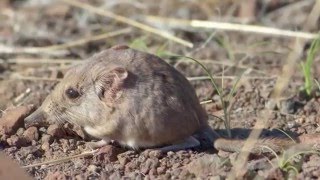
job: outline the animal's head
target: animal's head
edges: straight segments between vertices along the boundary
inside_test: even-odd
[[[43,120],[48,120],[45,122],[53,123],[65,122],[66,121],[82,126],[91,124],[100,119],[105,117],[108,112],[112,113],[114,105],[119,102],[119,100],[122,95],[124,83],[128,77],[129,74],[125,67],[115,63],[110,63],[111,59],[103,59],[103,53],[100,53],[98,57],[100,57],[99,61],[94,58],[90,59],[85,62],[70,69],[65,75],[63,79],[59,82],[51,93],[47,97],[38,109],[25,119],[25,124],[31,124],[43,122]],[[112,51],[105,51],[105,57],[109,57],[107,53],[112,53]]]

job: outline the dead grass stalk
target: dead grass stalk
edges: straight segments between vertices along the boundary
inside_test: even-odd
[[[151,23],[157,23],[165,26],[176,27],[182,27],[210,29],[215,29],[219,30],[232,31],[250,33],[263,34],[271,36],[289,37],[307,39],[313,39],[317,38],[317,34],[310,33],[306,32],[296,31],[285,30],[277,28],[268,27],[252,25],[238,24],[234,23],[220,22],[209,21],[197,20],[190,20],[170,18],[166,18],[157,16],[145,16],[145,21]]]
[[[84,3],[74,0],[60,0],[67,4],[92,12],[99,15],[111,18],[115,20],[129,25],[157,35],[173,41],[180,44],[191,48],[193,47],[193,43],[190,42],[177,37],[165,31],[162,31],[152,27],[136,21],[113,13]]]

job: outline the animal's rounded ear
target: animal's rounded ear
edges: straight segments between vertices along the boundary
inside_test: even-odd
[[[98,82],[98,89],[100,89],[99,98],[104,101],[108,104],[111,105],[120,97],[121,97],[124,87],[125,80],[128,78],[129,73],[125,68],[121,67],[116,67],[111,70],[107,72],[103,72],[103,74],[99,77]]]
[[[110,71],[110,75],[114,75],[115,76],[115,80],[121,81],[125,80],[128,76],[128,72],[125,68],[119,67],[118,67],[114,68],[114,69]]]

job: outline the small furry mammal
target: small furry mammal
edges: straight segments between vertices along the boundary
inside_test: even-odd
[[[233,143],[242,144],[237,140],[217,139],[213,131],[209,126],[207,120],[207,114],[200,104],[194,89],[185,77],[175,69],[160,58],[150,54],[132,49],[126,46],[115,46],[100,53],[90,58],[83,63],[70,69],[65,76],[37,110],[25,119],[25,123],[34,123],[44,118],[50,121],[55,122],[67,121],[82,126],[87,133],[102,140],[89,145],[95,149],[102,146],[113,140],[135,149],[142,148],[159,148],[164,151],[184,149],[199,146],[200,142],[196,139],[197,135],[207,135],[211,142],[215,141],[215,148],[233,151],[239,151],[242,146],[234,146]],[[291,140],[287,140],[283,143],[282,140],[268,139],[260,142],[272,145],[277,144],[291,144]]]
[[[67,72],[63,80],[56,86],[54,90],[45,100],[39,109],[25,119],[25,122],[34,122],[42,116],[46,117],[51,121],[67,121],[82,126],[87,133],[102,140],[91,146],[102,146],[111,141],[114,140],[124,145],[134,148],[140,148],[159,147],[165,145],[179,144],[179,146],[171,146],[170,149],[194,147],[200,144],[192,135],[201,129],[207,127],[207,115],[205,111],[201,106],[193,88],[186,78],[174,68],[161,59],[153,55],[131,49],[126,46],[116,46],[100,53],[92,57],[82,64],[74,67]]]

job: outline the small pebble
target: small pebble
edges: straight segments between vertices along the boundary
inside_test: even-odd
[[[17,132],[18,129],[23,127],[24,125],[24,118],[28,116],[34,108],[33,104],[28,106],[21,106],[12,108],[5,110],[4,114],[3,115],[0,119],[0,134],[6,134],[11,135]]]
[[[53,141],[53,137],[51,135],[45,134],[43,136],[42,134],[41,142],[43,143],[48,142],[50,145]]]
[[[27,140],[31,142],[32,141],[37,141],[39,139],[39,135],[38,130],[36,127],[29,127],[28,129],[24,131],[23,135]]]
[[[7,139],[7,142],[9,146],[15,146],[19,148],[25,146],[29,145],[28,144],[27,140],[26,139],[22,137],[18,137],[17,135],[12,135],[11,137]]]
[[[52,124],[54,125],[50,125],[47,130],[47,134],[51,135],[52,137],[61,138],[66,136],[66,133],[64,128],[56,124]]]

